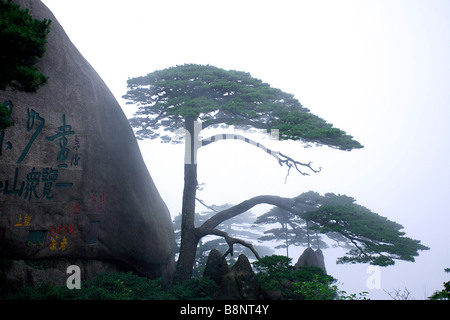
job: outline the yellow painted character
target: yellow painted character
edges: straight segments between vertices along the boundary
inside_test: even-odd
[[[49,246],[50,250],[56,250],[56,248],[57,244],[56,239],[58,239],[58,235],[54,235],[56,236],[52,236],[50,240],[51,242]]]

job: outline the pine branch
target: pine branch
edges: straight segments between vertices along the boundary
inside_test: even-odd
[[[238,120],[234,117],[221,117],[219,118],[209,119],[204,121],[202,124],[202,129],[204,129],[210,126],[221,124],[242,126],[242,125],[246,126],[250,126],[254,128],[261,129],[268,129],[269,125],[267,123],[259,122],[252,121],[248,119],[240,119]]]
[[[247,211],[253,207],[259,204],[269,204],[274,205],[292,212],[299,214],[303,212],[296,207],[296,203],[293,199],[280,197],[278,196],[262,195],[264,196],[258,196],[244,201],[232,207],[219,212],[209,219],[203,223],[200,228],[211,229],[216,228],[219,224],[240,214]],[[313,209],[312,205],[310,209]]]

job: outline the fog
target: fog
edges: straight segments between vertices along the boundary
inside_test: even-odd
[[[415,299],[424,299],[443,287],[442,282],[450,280],[443,268],[450,267],[449,214],[447,200],[450,195],[449,89],[450,70],[450,3],[445,0],[416,1],[412,0],[298,1],[211,1],[95,0],[44,0],[80,51],[102,77],[130,118],[134,110],[120,97],[126,93],[126,79],[184,63],[210,64],[221,68],[245,71],[277,88],[292,94],[313,113],[347,132],[364,145],[364,149],[347,152],[326,148],[303,148],[299,142],[262,140],[267,146],[301,161],[311,161],[323,170],[306,178],[292,171],[285,183],[286,169],[260,150],[238,141],[221,141],[200,149],[198,155],[199,182],[205,183],[205,189],[197,195],[208,204],[237,203],[257,195],[267,194],[291,197],[310,190],[322,193],[331,192],[354,197],[359,204],[404,226],[406,236],[419,240],[431,250],[421,252],[414,263],[398,261],[395,265],[379,269],[380,287],[367,286],[373,274],[367,265],[335,265],[336,258],[344,253],[338,249],[324,249],[327,272],[339,280],[339,287],[349,293],[368,291],[370,299],[390,299],[385,291],[407,288]],[[183,181],[183,146],[144,141],[139,145],[150,172],[173,217],[180,212]],[[289,249],[295,261],[305,248]],[[264,213],[269,206],[254,207],[254,213]]]

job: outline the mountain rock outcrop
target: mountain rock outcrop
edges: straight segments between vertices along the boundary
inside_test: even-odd
[[[248,259],[245,255],[241,254],[229,273],[228,273],[223,277],[216,299],[219,300],[257,300],[262,299],[262,290]]]
[[[212,280],[220,287],[223,277],[230,271],[226,260],[224,257],[217,249],[213,248],[210,252],[207,261],[203,274],[203,278],[208,278]]]
[[[49,82],[33,94],[10,90],[0,91],[0,101],[6,103],[12,112],[11,119],[14,125],[0,132],[0,258],[14,260],[48,260],[63,259],[75,261],[83,261],[84,267],[91,261],[133,270],[140,274],[153,278],[162,277],[170,279],[174,270],[175,244],[173,228],[169,212],[158,191],[143,160],[135,136],[119,104],[101,78],[71,42],[61,26],[47,7],[40,0],[15,0],[23,9],[28,8],[31,15],[39,20],[48,19],[52,21],[45,56],[38,62],[39,71],[49,77]],[[10,267],[19,266],[21,271],[15,275],[26,273],[23,263],[13,263]]]
[[[312,266],[317,267],[323,270],[323,271],[326,275],[326,270],[325,266],[324,257],[322,251],[318,248],[315,252],[312,248],[308,247],[304,251],[300,257],[295,265],[295,267],[306,266]]]

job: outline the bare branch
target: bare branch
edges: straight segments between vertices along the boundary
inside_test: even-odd
[[[261,149],[268,154],[274,157],[282,167],[284,165],[288,167],[288,171],[285,180],[285,184],[286,182],[291,168],[295,168],[297,172],[298,172],[304,176],[309,176],[308,172],[301,170],[301,168],[306,168],[310,170],[314,173],[319,173],[322,169],[321,167],[317,170],[312,167],[312,162],[307,163],[303,163],[295,160],[277,151],[274,151],[265,147],[265,146],[246,137],[238,134],[218,134],[201,140],[201,146],[206,146],[214,142],[222,140],[230,139],[243,141],[249,144],[257,147]]]
[[[403,291],[403,292],[399,289],[392,289],[394,290],[393,292],[389,292],[383,289],[383,291],[389,295],[393,300],[414,300],[414,297],[410,297],[411,292],[406,288]]]
[[[285,165],[288,167],[288,171],[285,180],[286,183],[291,168],[295,168],[298,172],[304,176],[309,176],[309,173],[300,170],[300,167],[304,167],[309,169],[310,170],[315,173],[319,173],[322,169],[320,166],[318,170],[316,170],[311,166],[312,162],[307,163],[303,163],[295,160],[285,155],[280,152],[278,152],[279,160],[278,158],[279,163],[281,166]]]
[[[236,243],[240,244],[250,249],[257,259],[260,260],[260,256],[251,243],[249,243],[243,240],[231,237],[225,232],[217,229],[206,229],[201,227],[196,229],[196,232],[202,235],[202,237],[208,235],[215,235],[223,237],[227,243],[229,247],[227,251],[224,255],[225,258],[229,253],[232,257],[233,255],[233,245]]]
[[[218,210],[211,206],[208,206],[207,203],[206,205],[204,201],[196,197],[195,199],[201,204],[205,207],[215,212],[219,212]]]

